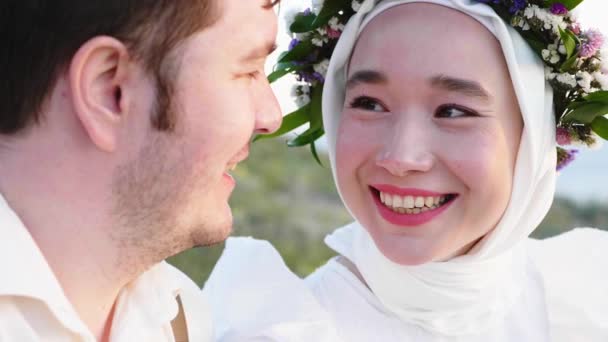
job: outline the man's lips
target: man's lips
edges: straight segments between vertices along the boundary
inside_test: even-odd
[[[243,149],[231,160],[227,163],[227,167],[225,171],[225,172],[234,171],[236,168],[237,164],[247,159],[249,155],[249,146],[248,146]]]

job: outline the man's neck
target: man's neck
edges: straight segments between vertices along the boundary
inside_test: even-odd
[[[135,263],[122,263],[124,253],[109,232],[112,227],[109,218],[109,195],[101,190],[110,188],[107,184],[95,185],[95,175],[91,175],[88,184],[73,168],[69,161],[61,160],[61,156],[50,154],[48,158],[42,155],[27,160],[32,151],[17,151],[11,154],[4,153],[0,157],[0,191],[9,205],[18,215],[36,242],[55,275],[69,301],[88,328],[100,341],[109,336],[114,305],[122,288],[144,271],[148,267]]]

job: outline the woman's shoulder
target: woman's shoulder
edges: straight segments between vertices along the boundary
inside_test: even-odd
[[[543,240],[528,240],[528,247],[529,255],[536,266],[543,280],[546,295],[547,307],[552,331],[554,336],[566,336],[575,333],[577,338],[586,337],[581,340],[595,341],[608,339],[608,271],[608,231],[590,228],[577,228],[563,234]]]
[[[203,291],[211,305],[216,341],[242,341],[260,339],[275,341],[337,341],[332,325],[328,316],[304,281],[289,269],[276,249],[267,241],[239,237],[227,239],[225,250],[205,285]]]
[[[528,250],[530,255],[540,268],[546,267],[550,268],[559,264],[563,267],[568,266],[575,267],[582,271],[595,272],[599,266],[608,266],[608,231],[592,228],[576,228],[565,233],[549,238],[541,240],[531,239],[528,240]]]

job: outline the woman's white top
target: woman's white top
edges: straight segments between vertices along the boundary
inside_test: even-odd
[[[246,238],[229,238],[225,251],[203,290],[211,302],[216,336],[218,341],[407,341],[425,342],[438,341],[499,341],[608,342],[608,232],[587,228],[575,230],[547,240],[527,240],[525,246],[528,257],[524,290],[514,302],[505,318],[480,334],[447,337],[403,321],[388,311],[370,290],[338,255],[305,279],[297,278],[285,265],[279,254],[268,242]]]

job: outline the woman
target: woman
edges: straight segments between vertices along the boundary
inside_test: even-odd
[[[278,340],[415,341],[608,341],[608,278],[600,270],[607,269],[608,234],[593,230],[579,230],[551,240],[537,242],[526,239],[548,212],[553,198],[556,174],[554,89],[546,82],[544,65],[524,39],[504,22],[490,6],[467,0],[371,0],[364,2],[345,28],[332,56],[323,92],[323,114],[333,172],[343,201],[356,221],[326,237],[327,244],[339,254],[302,282],[287,271],[269,246],[249,240],[232,240],[206,288],[215,303],[222,336],[239,336],[236,340],[263,336]],[[224,287],[242,283],[233,290],[239,301],[226,304]],[[243,261],[256,256],[256,264],[243,270]]]

